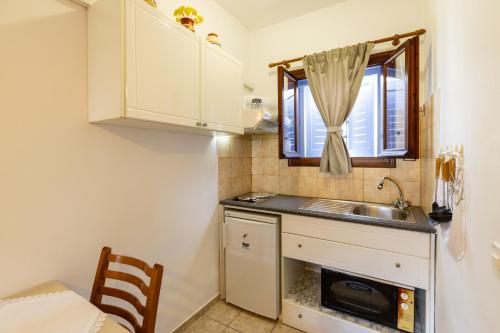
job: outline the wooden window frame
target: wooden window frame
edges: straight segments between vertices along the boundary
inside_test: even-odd
[[[397,54],[400,54],[403,50],[407,51],[406,57],[407,69],[408,103],[407,140],[408,150],[404,156],[392,157],[351,157],[352,167],[387,168],[396,168],[396,158],[416,160],[419,156],[418,124],[419,68],[418,62],[419,56],[419,38],[415,37],[406,41],[405,43],[395,50],[376,53],[371,55],[368,63],[368,67],[377,66],[382,66],[385,71],[384,64]],[[288,74],[298,81],[306,78],[304,69],[299,69],[288,71],[281,65],[278,69],[278,117],[279,153],[280,159],[288,159],[288,166],[300,166],[319,167],[321,158],[313,158],[291,157],[284,155],[283,148],[283,126],[282,122],[283,112],[283,102],[282,98],[283,84],[283,75]],[[295,125],[296,144],[298,149],[298,124],[296,120]],[[297,100],[295,100],[295,119],[297,120],[298,109]],[[385,119],[386,105],[384,102],[384,132],[386,125]],[[384,134],[384,149],[386,137]]]

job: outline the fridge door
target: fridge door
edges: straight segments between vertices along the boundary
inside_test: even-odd
[[[226,268],[226,298],[228,302],[255,313],[275,319],[279,316],[279,295],[278,282],[279,276],[278,237],[277,224],[257,222],[231,217],[225,217],[225,246]]]

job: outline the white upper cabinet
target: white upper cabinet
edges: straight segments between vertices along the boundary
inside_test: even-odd
[[[136,5],[135,14],[135,20],[126,20],[131,30],[135,27],[135,41],[130,39],[130,52],[126,53],[135,55],[135,65],[133,59],[127,63],[127,72],[133,74],[128,77],[127,89],[130,102],[134,102],[137,109],[160,114],[159,119],[165,116],[182,118],[178,122],[184,123],[182,119],[199,120],[200,116],[199,111],[199,43],[186,28],[179,27],[187,31],[181,31],[170,23],[151,13],[142,7]]]
[[[222,52],[215,46],[203,42],[201,51],[201,55],[202,109],[202,117],[204,121],[208,122],[208,127],[217,130],[227,130],[231,131],[231,127],[238,128],[242,128],[242,112],[239,111],[242,105],[242,75],[241,64],[230,56]]]
[[[215,131],[243,134],[241,98],[242,94],[242,65],[226,53],[203,41],[195,34],[164,16],[161,12],[152,8],[141,0],[102,0],[88,8],[89,54],[89,121],[96,123],[106,123],[126,126],[191,132],[205,134]]]

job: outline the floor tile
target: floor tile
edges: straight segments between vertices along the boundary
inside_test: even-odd
[[[226,326],[212,319],[205,316],[202,316],[197,320],[183,332],[187,333],[221,333],[226,327]]]
[[[236,308],[220,300],[206,311],[205,315],[213,319],[226,325],[229,325],[236,317],[240,311]]]
[[[229,327],[226,327],[222,333],[241,333]]]
[[[245,312],[240,312],[236,318],[231,322],[229,326],[234,329],[240,332],[245,333],[270,333],[275,326],[276,322],[266,318]]]
[[[302,331],[296,329],[286,325],[279,323],[273,328],[272,333],[301,333]]]

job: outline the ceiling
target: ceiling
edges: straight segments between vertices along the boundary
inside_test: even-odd
[[[244,25],[250,30],[254,30],[282,21],[308,13],[345,0],[215,0],[234,16]]]

